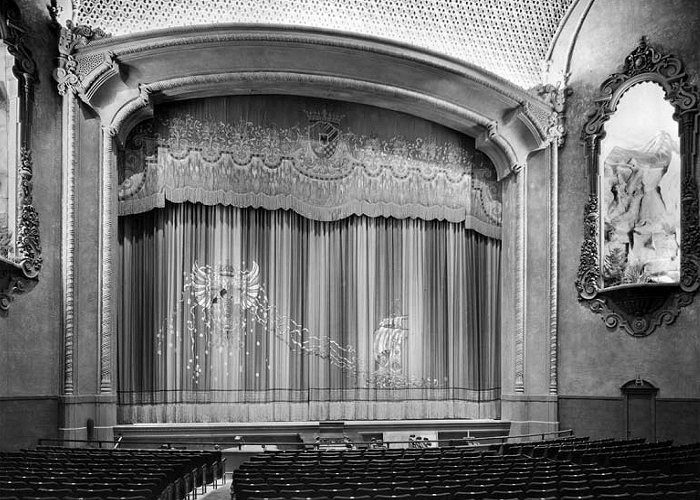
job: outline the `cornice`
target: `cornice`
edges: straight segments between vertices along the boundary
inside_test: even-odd
[[[96,53],[111,52],[117,57],[126,60],[142,57],[149,52],[193,46],[236,44],[251,42],[323,46],[340,48],[398,58],[462,76],[511,100],[514,106],[530,100],[540,106],[547,107],[534,94],[483,68],[430,50],[398,42],[361,34],[316,28],[284,27],[260,24],[223,24],[215,26],[193,26],[172,28],[112,37],[105,36],[91,40],[75,49],[75,60],[80,60]]]
[[[114,37],[88,27],[80,27],[81,42],[62,46],[70,48],[71,53],[62,58],[56,73],[60,92],[70,88],[101,115],[102,123],[121,139],[124,131],[138,121],[128,113],[152,108],[151,93],[158,102],[210,95],[269,91],[327,98],[328,88],[343,92],[343,98],[409,113],[441,123],[474,137],[496,164],[501,178],[523,167],[530,152],[543,147],[551,140],[552,103],[535,93],[530,93],[481,68],[422,49],[367,36],[316,29],[293,29],[260,25],[221,25],[219,26],[178,28]],[[337,68],[317,57],[311,66],[294,61],[282,72],[279,67],[261,60],[220,59],[222,47],[265,50],[272,46],[292,51],[310,49],[318,56],[322,47],[342,49],[358,61],[371,61],[370,66],[355,74],[339,74]],[[391,75],[384,77],[383,69],[389,64],[403,64],[419,76],[412,82],[402,81]],[[187,64],[188,57],[194,62],[208,53],[218,65],[213,73],[205,73],[206,69]],[[158,65],[163,57],[171,57],[175,49],[182,61],[180,73],[169,64]],[[69,39],[77,36],[74,29],[61,31]],[[431,79],[450,83],[437,86],[430,85]],[[359,53],[375,56],[357,58]],[[408,105],[416,101],[421,105],[414,107]],[[144,78],[142,68],[149,68]]]

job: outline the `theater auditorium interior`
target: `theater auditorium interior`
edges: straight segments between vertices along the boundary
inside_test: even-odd
[[[0,497],[11,499],[245,499],[491,498],[495,499],[700,498],[700,72],[700,1],[691,0],[0,0],[0,386]]]

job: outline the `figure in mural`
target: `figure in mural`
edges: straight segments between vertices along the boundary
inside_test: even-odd
[[[604,237],[605,249],[604,274],[605,287],[629,283],[677,283],[680,276],[680,230],[678,189],[680,172],[678,166],[672,167],[673,154],[678,152],[677,140],[665,131],[660,131],[642,148],[627,149],[619,146],[613,147],[604,162]]]

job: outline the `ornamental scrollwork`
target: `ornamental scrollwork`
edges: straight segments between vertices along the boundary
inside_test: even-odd
[[[21,151],[21,165],[19,169],[20,185],[20,211],[18,225],[18,235],[17,246],[21,256],[21,264],[25,273],[29,277],[35,277],[41,269],[42,263],[39,229],[39,219],[38,214],[33,204],[32,167],[31,151],[23,147]]]
[[[585,208],[584,225],[584,240],[582,244],[580,263],[576,283],[576,287],[581,297],[588,299],[594,298],[599,290],[600,276],[598,247],[599,221],[599,217],[598,196],[591,194]]]
[[[644,293],[630,294],[628,290],[621,289],[605,296],[599,295],[586,303],[592,312],[600,314],[605,325],[611,329],[620,328],[630,335],[636,337],[644,337],[654,332],[657,327],[674,323],[682,308],[692,304],[694,295],[686,292],[677,293],[670,287],[662,287],[654,289],[649,289]]]
[[[9,209],[0,219],[4,219],[0,228],[0,313],[6,314],[14,296],[31,290],[35,285],[42,263],[39,229],[39,218],[33,194],[33,167],[31,155],[32,122],[33,108],[33,86],[37,82],[36,65],[25,43],[28,32],[22,21],[19,9],[11,0],[0,1],[0,36],[14,60],[12,71],[19,89],[18,102],[11,105],[16,106],[16,123],[11,124],[17,127],[18,132],[16,136],[10,135],[6,145],[9,155],[18,158],[18,162],[10,167],[15,171],[9,173],[18,190],[12,199],[8,199]]]
[[[644,36],[639,45],[626,57],[622,71],[613,74],[603,82],[593,110],[583,128],[582,136],[585,146],[589,180],[602,176],[603,168],[610,169],[611,186],[591,182],[589,201],[586,205],[584,219],[584,239],[581,249],[579,270],[575,284],[581,301],[601,317],[608,328],[621,329],[633,336],[646,336],[662,325],[670,325],[675,321],[683,308],[692,303],[694,294],[700,287],[700,214],[696,176],[699,100],[698,90],[691,82],[681,60],[650,45]],[[619,242],[612,239],[604,245],[601,239],[603,228],[602,197],[606,195],[606,203],[622,200],[625,195],[632,203],[640,196],[633,184],[614,183],[615,175],[620,176],[618,164],[638,176],[643,172],[642,166],[634,161],[631,151],[615,146],[603,162],[601,155],[601,143],[606,137],[605,125],[616,112],[622,96],[629,90],[647,82],[660,85],[665,100],[673,106],[673,119],[678,122],[680,163],[679,175],[680,227],[675,233],[680,255],[680,264],[675,272],[676,278],[650,282],[645,263],[640,269],[640,263],[629,261],[624,269],[625,273],[636,265],[636,272],[643,272],[638,280],[627,280],[628,275],[624,273],[622,282],[613,278],[619,274]],[[615,220],[605,214],[605,235],[618,230]],[[632,159],[625,163],[618,163],[622,150]],[[668,141],[656,147],[668,149]],[[664,137],[663,132],[654,137]],[[637,240],[630,240],[631,246]]]
[[[566,98],[571,95],[572,91],[567,86],[567,81],[570,74],[561,74],[557,82],[539,85],[535,90],[539,97],[552,108],[545,121],[545,133],[548,139],[554,143],[560,148],[564,145],[566,132]]]
[[[58,50],[59,54],[57,67],[54,69],[53,76],[57,84],[57,88],[60,95],[64,95],[68,92],[79,94],[83,93],[82,79],[89,71],[103,62],[105,58],[105,54],[98,54],[91,58],[88,57],[86,61],[78,61],[74,55],[76,50],[87,45],[94,40],[111,36],[101,29],[75,23],[70,19],[66,21],[65,26],[61,26],[58,19],[63,10],[54,5],[48,8],[52,18],[54,27],[58,30],[59,37],[58,42]]]
[[[694,175],[689,174],[684,176],[681,182],[682,197],[681,202],[681,231],[682,235],[681,250],[681,288],[685,291],[694,293],[700,286],[700,206],[698,192],[698,186]]]

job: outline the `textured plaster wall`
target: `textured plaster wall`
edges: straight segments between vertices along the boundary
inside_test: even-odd
[[[559,294],[560,370],[559,393],[565,398],[560,403],[561,428],[574,427],[590,434],[618,434],[621,430],[623,405],[613,400],[591,402],[590,398],[621,397],[620,386],[638,374],[659,388],[657,419],[657,436],[691,435],[700,440],[700,423],[696,402],[700,397],[700,296],[691,306],[684,309],[675,324],[660,328],[648,338],[634,338],[619,330],[607,330],[600,317],[578,302],[574,284],[583,234],[583,212],[588,194],[585,160],[580,139],[582,126],[591,110],[600,85],[611,73],[621,70],[625,57],[637,46],[642,35],[647,36],[650,44],[681,57],[696,86],[700,72],[700,3],[695,0],[596,0],[584,22],[572,54],[570,84],[573,94],[567,102],[568,141],[560,156],[559,211],[560,255]],[[592,412],[592,404],[602,410]]]
[[[51,73],[54,66],[56,41],[53,34],[48,28],[49,17],[45,2],[35,1],[17,1],[28,30],[26,42],[34,57],[38,70],[38,81],[35,88],[35,105],[33,119],[34,201],[40,217],[40,231],[44,262],[38,283],[30,292],[16,297],[6,317],[0,317],[0,450],[35,445],[37,437],[54,437],[58,426],[57,398],[60,388],[61,280],[61,119],[60,102]]]

